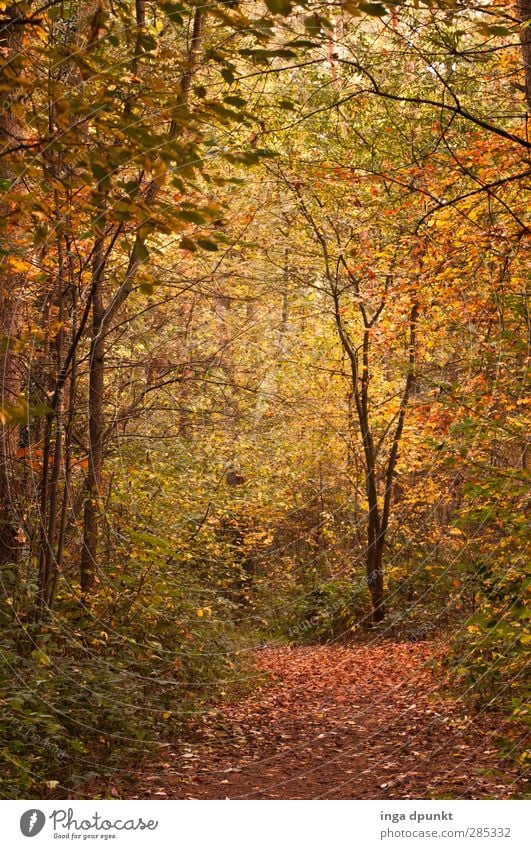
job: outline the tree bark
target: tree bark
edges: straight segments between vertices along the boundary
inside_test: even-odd
[[[23,383],[19,358],[15,352],[13,342],[19,334],[22,324],[22,306],[21,297],[24,275],[9,268],[9,258],[16,240],[16,234],[10,224],[12,209],[8,200],[0,203],[0,246],[3,252],[0,270],[0,405],[9,420],[9,410],[18,399],[23,389]],[[24,128],[10,108],[11,103],[15,104],[21,94],[15,82],[19,71],[18,64],[22,55],[23,26],[19,19],[21,14],[15,4],[11,4],[2,14],[0,34],[0,79],[4,100],[3,108],[0,118],[0,150],[15,148],[24,141]],[[3,416],[0,422],[0,564],[19,561],[23,536],[19,528],[16,493],[16,453],[18,444],[19,424],[5,421]],[[0,178],[6,185],[1,188],[1,194],[17,177],[9,156],[1,156],[0,161]]]
[[[531,113],[531,0],[518,0],[517,5],[518,14],[521,24],[520,33],[521,49],[524,63],[525,89],[526,99],[528,107]]]
[[[83,593],[89,593],[95,584],[97,548],[99,531],[99,501],[103,463],[104,435],[104,390],[105,340],[102,332],[104,315],[102,287],[102,280],[105,263],[104,237],[101,233],[96,240],[93,261],[92,288],[92,329],[89,362],[88,437],[88,464],[83,523],[83,539],[80,562],[80,585]]]
[[[415,301],[411,308],[409,322],[408,359],[408,370],[403,390],[395,429],[384,472],[385,487],[383,496],[379,496],[377,482],[377,455],[379,450],[375,447],[369,409],[369,384],[370,334],[385,306],[385,296],[371,318],[361,302],[359,307],[364,329],[361,351],[361,370],[358,361],[358,351],[351,341],[341,316],[340,299],[337,286],[331,281],[336,325],[342,345],[351,362],[352,390],[362,441],[365,464],[365,484],[368,507],[367,525],[366,572],[372,607],[372,621],[375,625],[383,621],[386,615],[385,603],[383,554],[390,515],[393,482],[406,413],[415,379],[416,345],[416,331],[418,312],[418,305]],[[359,286],[354,280],[355,292],[359,295]]]
[[[403,391],[396,425],[385,471],[385,488],[381,516],[377,516],[374,529],[374,543],[369,538],[369,545],[367,559],[367,568],[368,582],[373,604],[373,622],[376,624],[385,618],[384,591],[384,573],[383,554],[390,515],[394,476],[398,457],[398,452],[403,430],[407,408],[415,380],[416,346],[416,330],[418,314],[418,304],[414,303],[411,308],[409,324],[408,361],[408,371]]]

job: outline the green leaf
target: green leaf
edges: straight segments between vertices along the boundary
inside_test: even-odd
[[[181,240],[179,245],[180,249],[185,250],[192,252],[195,252],[197,249],[196,243],[187,237],[183,237]]]
[[[288,0],[266,0],[266,5],[270,12],[274,14],[280,14],[285,16],[290,14],[292,10],[292,3]]]
[[[487,24],[482,24],[477,28],[486,35],[497,36],[504,36],[511,35],[511,30],[506,27],[497,25]]]
[[[160,4],[162,8],[169,18],[175,23],[182,24],[183,22],[183,18],[181,13],[183,12],[185,7],[181,3],[169,2],[161,2]]]
[[[147,261],[149,257],[149,252],[146,247],[145,243],[141,240],[137,239],[134,244],[133,251],[134,256],[143,262]]]
[[[139,44],[145,52],[150,52],[156,48],[157,44],[156,40],[152,35],[148,33],[142,32],[139,37]]]
[[[233,71],[228,68],[223,68],[220,72],[222,77],[229,85],[232,84],[235,80],[235,76],[233,72]]]
[[[307,31],[312,35],[316,35],[320,33],[322,28],[321,20],[318,14],[314,13],[314,14],[309,16],[304,19],[304,26]]]
[[[243,98],[239,96],[235,95],[231,95],[224,97],[224,102],[237,107],[242,107],[246,105],[247,101]]]
[[[187,209],[182,209],[177,212],[178,217],[185,221],[196,224],[200,225],[205,223],[205,218],[198,211]]]
[[[359,2],[359,10],[371,16],[382,17],[388,14],[387,8],[380,3],[364,2]]]
[[[216,243],[208,239],[201,238],[197,240],[197,245],[204,250],[212,252],[218,251],[219,247]]]
[[[244,118],[244,113],[234,111],[223,104],[215,101],[211,101],[207,103],[208,111],[213,113],[217,116],[224,120],[224,122],[237,120],[238,122]]]
[[[91,165],[91,169],[98,182],[103,183],[108,181],[109,175],[107,170],[104,166],[94,161]]]
[[[291,48],[297,48],[306,47],[313,48],[317,45],[313,40],[298,38],[289,42],[288,45]]]

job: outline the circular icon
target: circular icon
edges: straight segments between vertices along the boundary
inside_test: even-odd
[[[20,821],[20,828],[23,835],[27,837],[32,837],[37,835],[41,831],[45,824],[46,818],[44,813],[37,809],[31,809],[22,814]]]

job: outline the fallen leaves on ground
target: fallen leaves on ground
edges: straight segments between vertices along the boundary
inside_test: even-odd
[[[504,719],[483,712],[466,713],[461,704],[444,699],[437,689],[437,674],[430,661],[441,657],[442,647],[431,643],[387,643],[368,646],[322,646],[269,648],[256,652],[256,666],[268,675],[266,681],[252,695],[238,702],[217,707],[186,727],[182,739],[164,752],[164,760],[127,790],[127,798],[217,799],[221,798],[288,799],[459,798],[508,798],[518,793],[519,777],[512,762],[504,760],[496,741],[509,729]]]

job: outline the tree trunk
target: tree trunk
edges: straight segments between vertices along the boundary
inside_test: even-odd
[[[21,549],[21,537],[19,526],[16,493],[16,454],[18,442],[19,425],[7,422],[0,424],[0,565],[19,561]],[[0,285],[0,343],[2,347],[0,362],[0,406],[9,410],[10,406],[18,397],[22,387],[22,383],[15,355],[12,348],[12,342],[17,333],[19,316],[16,295],[17,287],[13,285],[12,275],[4,272]],[[15,293],[14,299],[9,293]]]
[[[519,18],[522,24],[520,32],[521,47],[524,65],[526,101],[531,112],[531,0],[518,0],[517,7]]]
[[[0,246],[3,252],[0,281],[0,407],[6,413],[0,420],[0,565],[19,560],[23,536],[19,529],[17,502],[15,497],[16,485],[16,453],[18,444],[19,424],[9,421],[9,410],[18,399],[23,389],[23,383],[19,358],[14,350],[13,342],[19,334],[22,324],[22,306],[21,297],[24,275],[9,268],[9,258],[17,241],[10,225],[11,205],[8,200],[0,203]],[[24,128],[9,107],[10,103],[15,104],[20,96],[16,81],[19,70],[18,64],[22,55],[23,26],[19,20],[20,13],[16,6],[8,6],[3,13],[0,35],[0,80],[4,101],[0,122],[0,149],[5,153],[0,159],[0,179],[4,184],[0,189],[2,195],[15,179],[17,172],[5,150],[14,148],[24,140]]]
[[[367,571],[367,580],[372,602],[372,618],[373,624],[377,624],[384,620],[386,613],[384,601],[383,547],[384,539],[382,535],[377,535],[375,541],[369,545],[367,553],[366,567]]]
[[[103,464],[104,432],[104,390],[105,340],[102,332],[104,313],[102,293],[102,275],[105,261],[103,235],[98,235],[94,251],[92,290],[92,332],[89,363],[88,433],[88,466],[83,524],[83,541],[80,562],[80,582],[82,593],[89,593],[94,586],[97,560],[97,549],[99,529],[99,502]]]
[[[385,616],[383,568],[383,550],[385,538],[385,531],[381,524],[378,494],[376,482],[376,462],[371,430],[368,421],[368,405],[362,401],[360,405],[359,416],[365,455],[366,471],[366,491],[368,503],[366,564],[367,580],[372,602],[372,615],[373,625],[381,622]]]

